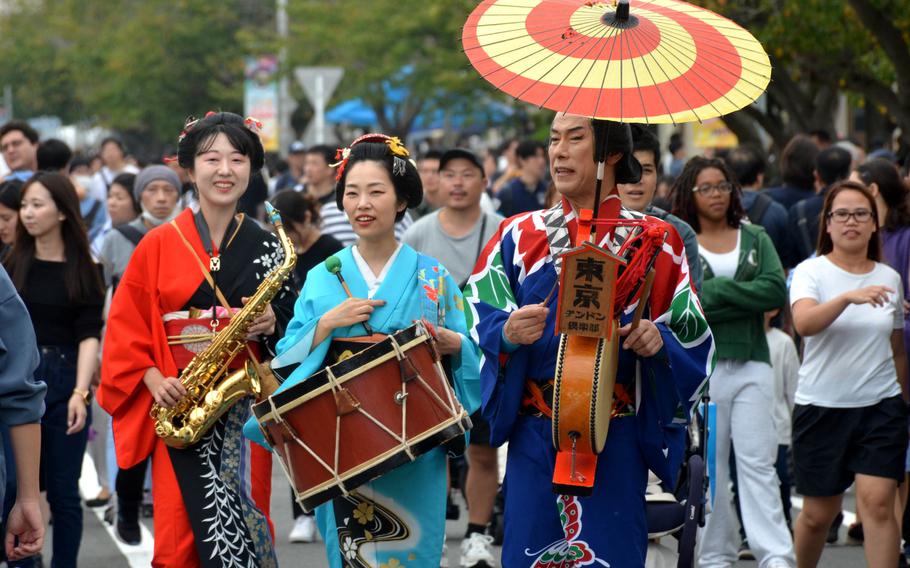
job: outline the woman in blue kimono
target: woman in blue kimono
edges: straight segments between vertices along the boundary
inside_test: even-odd
[[[282,369],[298,365],[281,386],[280,393],[324,368],[331,339],[364,335],[365,326],[373,332],[391,334],[426,318],[436,326],[439,353],[451,356],[456,395],[469,413],[479,406],[479,359],[477,347],[468,337],[462,296],[455,282],[437,262],[396,241],[394,229],[408,207],[419,205],[423,194],[419,174],[398,139],[372,134],[356,139],[350,148],[341,150],[335,201],[348,217],[358,237],[357,243],[341,251],[334,257],[341,261],[341,273],[354,297],[349,297],[335,276],[322,263],[309,272],[285,337],[279,342],[272,368]],[[444,540],[446,493],[446,460],[443,448],[437,448],[415,460],[317,509],[317,522],[326,544],[329,563],[332,568],[439,567]],[[254,439],[262,440],[257,424],[249,422],[245,433]],[[437,278],[445,279],[441,288]]]

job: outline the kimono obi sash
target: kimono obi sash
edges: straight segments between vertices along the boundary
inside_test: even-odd
[[[217,324],[214,334],[211,325],[211,310],[196,310],[171,312],[164,315],[163,320],[168,344],[177,368],[181,370],[185,369],[196,355],[208,348],[216,334],[227,327],[233,314],[237,313],[240,309],[232,308],[232,313],[228,314],[225,308],[218,306],[216,310]],[[228,369],[233,370],[242,369],[251,351],[254,357],[258,360],[261,354],[261,349],[258,341],[247,342],[248,350],[242,351],[229,362]]]

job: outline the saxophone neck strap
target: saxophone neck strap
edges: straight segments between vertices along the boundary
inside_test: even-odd
[[[174,227],[190,254],[196,261],[205,279],[213,289],[218,300],[230,315],[233,311],[229,303],[215,283],[210,273],[205,266],[192,246],[182,232],[176,222],[173,220],[169,223]],[[248,341],[246,344],[247,351],[255,366],[258,368],[260,363],[250,346]]]
[[[169,222],[174,228],[189,252],[191,256],[196,262],[205,279],[212,288],[218,300],[229,313],[232,313],[232,309],[226,298],[223,295],[221,291],[216,285],[213,278],[192,246],[182,232],[176,222],[173,220]]]

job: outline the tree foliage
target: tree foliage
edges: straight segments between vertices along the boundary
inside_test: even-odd
[[[740,130],[748,129],[743,117],[749,117],[763,126],[779,145],[795,132],[822,127],[834,132],[834,117],[838,94],[846,92],[873,105],[869,112],[882,112],[902,128],[904,140],[910,142],[910,13],[904,0],[701,0],[700,4],[726,15],[755,34],[768,51],[774,70],[768,92],[768,110],[764,112],[751,108],[730,117],[728,123]]]
[[[443,3],[412,0],[302,0],[290,3],[289,12],[291,22],[290,59],[292,65],[327,65],[344,67],[345,75],[335,94],[334,101],[360,97],[373,108],[382,130],[400,135],[407,134],[419,114],[430,112],[435,107],[469,103],[496,92],[476,74],[461,50],[461,28],[476,3],[471,0],[447,0]]]
[[[16,116],[58,115],[66,122],[87,121],[124,132],[137,144],[150,151],[164,144],[173,144],[186,116],[201,114],[211,109],[242,110],[243,59],[255,34],[257,20],[273,21],[274,13],[263,13],[256,2],[236,0],[214,3],[203,0],[60,0],[48,1],[20,0],[10,2],[0,21],[0,82],[13,86]]]

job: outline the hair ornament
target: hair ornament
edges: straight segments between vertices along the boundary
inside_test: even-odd
[[[260,135],[263,128],[263,123],[258,119],[251,117],[246,117],[243,122],[245,127],[254,133]],[[197,118],[193,116],[189,116],[186,120],[185,124],[178,137],[178,143],[182,141],[201,119]],[[215,111],[208,111],[203,118],[207,118],[216,114],[219,114]]]
[[[336,181],[340,181],[342,177],[350,156],[351,149],[358,144],[364,142],[385,143],[388,147],[394,158],[393,163],[393,173],[396,175],[404,175],[406,169],[406,165],[403,158],[409,158],[409,152],[398,137],[391,137],[384,134],[374,133],[369,133],[356,138],[348,148],[339,148],[336,153],[336,158],[337,162],[331,165],[331,167],[337,167]]]
[[[397,176],[404,176],[406,172],[406,164],[404,160],[396,155],[393,158],[393,174]]]

